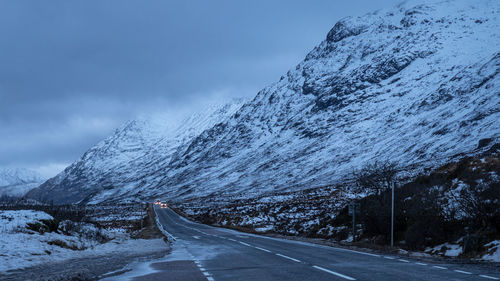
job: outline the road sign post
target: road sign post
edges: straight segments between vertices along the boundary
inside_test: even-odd
[[[360,215],[360,203],[352,202],[351,202],[348,207],[348,211],[349,215],[352,215],[352,226],[353,242],[355,242],[356,238],[356,225],[355,218],[356,214]]]
[[[391,249],[394,245],[394,192],[395,184],[393,181],[392,186],[392,197],[391,202],[392,200],[391,207]]]

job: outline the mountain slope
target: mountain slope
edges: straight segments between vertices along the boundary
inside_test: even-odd
[[[120,198],[121,194],[138,189],[146,183],[152,185],[162,179],[162,171],[176,150],[181,148],[193,138],[206,129],[225,119],[236,111],[242,104],[244,100],[235,100],[227,104],[210,106],[202,112],[193,115],[183,120],[179,124],[153,116],[147,116],[128,122],[120,128],[111,136],[90,149],[77,161],[55,177],[44,183],[38,188],[30,192],[27,196],[43,201],[53,200],[58,203],[88,202],[92,197],[100,193],[102,197]]]
[[[40,185],[43,181],[42,176],[36,172],[31,170],[19,168],[0,168],[0,196],[8,196],[19,197],[23,196],[30,190]]]
[[[292,191],[321,185],[338,183],[347,178],[352,170],[374,161],[395,161],[410,171],[424,167],[435,167],[465,154],[471,154],[489,149],[500,137],[500,108],[500,2],[492,0],[479,1],[458,0],[454,1],[408,1],[391,10],[379,11],[356,18],[347,18],[336,23],[325,39],[307,55],[305,59],[275,83],[260,91],[252,101],[247,103],[228,119],[204,131],[188,142],[172,151],[151,151],[167,157],[151,173],[141,174],[144,183],[131,189],[124,184],[118,187],[122,192],[112,195],[106,192],[90,193],[75,187],[77,172],[69,170],[44,184],[33,196],[46,197],[53,190],[64,192],[70,188],[73,192],[92,197],[93,202],[112,200],[140,200],[159,196],[176,200],[197,199],[207,195],[229,200],[234,197],[250,197],[269,192]],[[95,165],[84,155],[82,165]],[[110,178],[118,171],[110,165],[108,172]],[[152,165],[148,160],[143,165]]]

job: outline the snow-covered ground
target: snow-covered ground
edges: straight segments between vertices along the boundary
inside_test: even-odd
[[[449,258],[457,257],[462,254],[462,246],[458,243],[446,243],[439,245],[432,248],[428,248],[425,252],[432,255],[437,255],[445,257],[451,257]],[[478,260],[494,262],[500,262],[500,240],[495,240],[483,245],[486,249],[486,253],[476,259]]]
[[[456,257],[462,254],[462,248],[463,247],[458,244],[449,243],[446,243],[439,245],[432,248],[428,248],[425,252],[430,254],[433,255],[438,255],[446,257]]]
[[[44,212],[28,210],[20,210],[16,211],[0,211],[0,256],[2,261],[0,265],[0,273],[14,269],[22,268],[44,263],[57,262],[77,258],[84,258],[101,255],[119,255],[123,253],[144,253],[153,252],[168,248],[167,244],[161,239],[130,239],[129,234],[120,229],[99,229],[91,224],[81,223],[76,224],[68,221],[61,222],[57,232],[47,232],[41,233],[28,228],[28,223],[34,224],[39,223],[43,224],[42,220],[52,220],[53,217]]]
[[[483,256],[482,259],[484,260],[496,262],[500,262],[500,240],[495,240],[485,245],[486,248],[487,246],[488,252],[488,253]]]

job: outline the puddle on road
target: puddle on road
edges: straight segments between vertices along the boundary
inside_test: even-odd
[[[179,239],[172,244],[172,251],[162,258],[153,260],[146,262],[134,262],[115,272],[125,272],[125,273],[108,277],[100,280],[112,281],[121,280],[131,280],[134,278],[160,272],[153,267],[153,264],[162,262],[177,261],[192,261],[197,260],[199,261],[211,259],[223,252],[231,252],[230,248],[225,249],[220,246],[210,246]],[[110,273],[106,274],[109,276]]]

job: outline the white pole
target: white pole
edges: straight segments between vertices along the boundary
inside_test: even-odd
[[[394,245],[394,188],[395,184],[393,182],[392,185],[392,200],[391,217],[391,247],[395,246]]]

